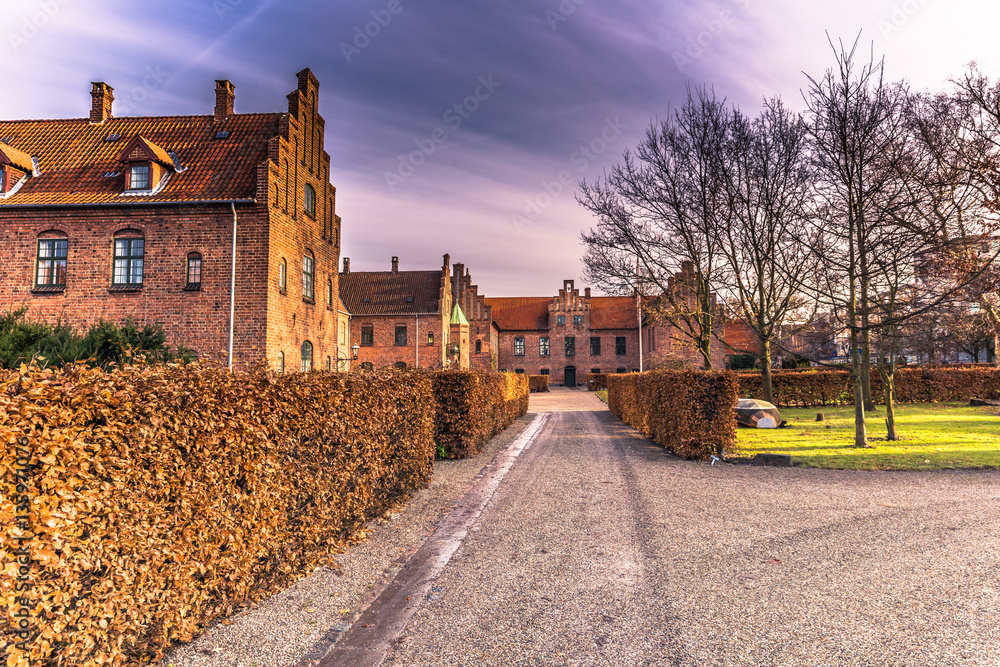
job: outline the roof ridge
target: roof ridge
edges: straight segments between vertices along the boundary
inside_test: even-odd
[[[116,121],[137,120],[157,120],[183,118],[214,118],[214,114],[182,114],[151,116],[112,116],[102,123],[91,123],[89,117],[71,118],[45,118],[23,119],[0,119],[0,124],[15,123],[53,123],[58,122],[62,123],[83,122],[97,126],[105,126],[109,123]],[[285,115],[289,112],[259,112],[237,113],[230,115],[226,120],[243,116],[252,116]]]

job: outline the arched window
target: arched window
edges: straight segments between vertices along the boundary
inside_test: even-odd
[[[186,283],[185,290],[201,290],[202,274],[202,257],[200,253],[194,252],[188,254],[187,258],[186,275]]]
[[[394,364],[395,369],[404,370],[407,368],[407,364],[403,361],[399,361]]]
[[[367,362],[361,362],[361,369],[363,370],[370,371],[374,370],[374,367],[372,362],[365,361]]]
[[[283,351],[278,353],[278,360],[277,373],[284,373],[285,365],[285,355]]]
[[[327,308],[332,309],[333,305],[333,295],[332,280],[328,278],[327,285],[326,298],[327,304]]]
[[[286,290],[287,282],[287,267],[286,260],[282,257],[279,263],[278,282],[279,290],[284,291]]]
[[[36,271],[36,287],[51,289],[65,287],[66,281],[68,246],[68,238],[47,238],[38,240]]]
[[[313,347],[311,341],[303,341],[301,348],[301,372],[308,372],[312,370],[313,366]]]
[[[482,342],[481,340],[477,340],[475,346],[475,353],[477,353],[478,354],[482,352]]]
[[[138,231],[126,230],[114,239],[113,275],[112,284],[119,286],[129,286],[142,287],[144,272],[144,239]]]
[[[311,252],[307,251],[303,258],[303,298],[313,300],[314,298],[314,289],[315,267],[314,259]]]
[[[310,185],[306,183],[305,188],[304,204],[305,210],[310,216],[315,216],[316,206],[316,197],[314,188]]]
[[[325,367],[327,371],[332,370],[332,361],[330,356],[327,356],[326,359],[326,367]]]

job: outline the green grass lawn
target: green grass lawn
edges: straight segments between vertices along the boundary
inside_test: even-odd
[[[607,390],[601,390],[595,392],[598,398],[604,402],[607,403]]]
[[[1000,468],[1000,408],[972,407],[965,404],[899,405],[896,411],[898,441],[886,442],[885,407],[879,405],[877,411],[867,413],[867,431],[871,448],[863,449],[854,448],[854,410],[852,406],[833,408],[781,408],[782,418],[788,420],[787,428],[770,430],[739,427],[734,456],[751,458],[758,453],[791,454],[795,463],[808,467],[848,469],[926,470],[956,468]],[[815,417],[821,411],[825,416],[825,422],[816,422]]]

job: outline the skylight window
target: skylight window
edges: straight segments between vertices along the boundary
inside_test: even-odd
[[[111,133],[106,136],[104,140],[107,142],[115,142],[120,140],[120,134],[118,133]]]
[[[220,131],[215,134],[215,139],[225,139],[229,137],[231,132],[224,130]]]

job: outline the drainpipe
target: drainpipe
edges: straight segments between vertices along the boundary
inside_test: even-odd
[[[234,202],[231,202],[231,208],[233,216],[232,258],[231,277],[231,288],[230,309],[229,332],[228,361],[228,366],[231,371],[233,363],[234,332],[235,310],[236,261],[237,239],[237,215]]]
[[[637,296],[638,331],[639,349],[639,369],[640,373],[643,372],[643,347],[642,324],[641,306],[638,294]]]
[[[415,334],[415,367],[419,369],[419,314],[415,314],[416,329]]]

